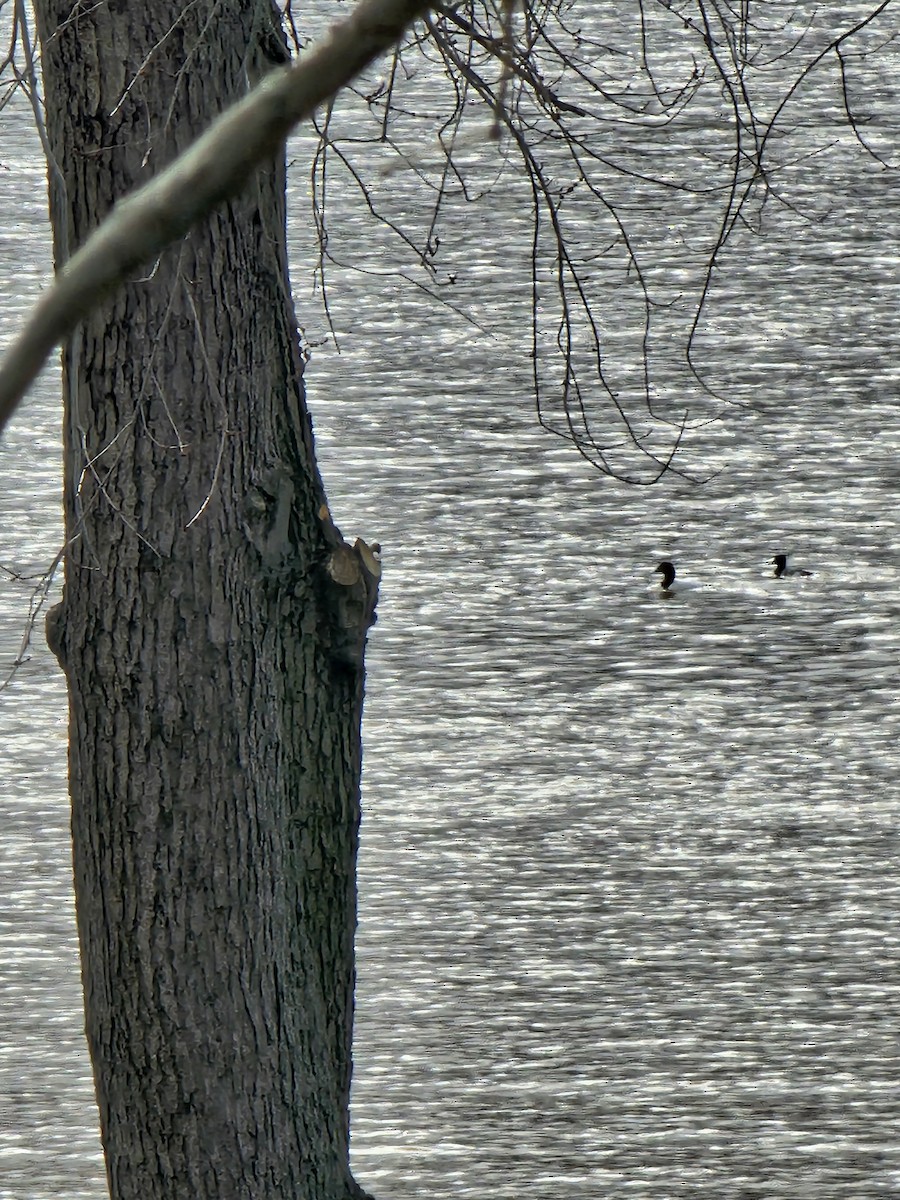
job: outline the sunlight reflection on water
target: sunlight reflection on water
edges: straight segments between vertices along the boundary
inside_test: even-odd
[[[472,305],[488,336],[386,281],[374,310],[367,280],[343,275],[335,309],[346,352],[315,348],[308,378],[332,509],[347,532],[383,542],[385,573],[368,683],[354,1158],[361,1180],[381,1196],[593,1197],[860,1200],[900,1194],[898,1046],[898,608],[897,261],[857,211],[852,270],[838,241],[799,254],[791,272],[779,269],[793,228],[738,264],[716,304],[702,349],[742,405],[691,437],[689,463],[723,472],[702,487],[674,479],[642,492],[599,479],[567,447],[535,429],[522,324],[527,291],[510,239],[516,216],[499,209],[480,223],[477,244],[461,235],[458,306]],[[104,1193],[80,1017],[70,889],[61,684],[52,658],[38,647],[0,710],[4,743],[0,1011],[6,1035],[0,1051],[0,1200],[93,1200]],[[30,571],[58,549],[55,382],[6,440],[3,561]],[[5,657],[17,651],[28,586],[4,580],[0,625]],[[664,602],[652,571],[667,556],[698,590]],[[768,560],[782,549],[817,572],[811,580],[774,581]],[[896,195],[866,176],[880,229],[897,227]],[[47,255],[42,226],[3,245],[32,264]],[[310,341],[325,335],[303,286],[297,290]],[[305,206],[305,174],[293,174],[294,216]],[[852,194],[840,174],[828,181],[834,205]],[[292,251],[299,264],[312,261],[302,228]],[[38,279],[23,261],[23,288]]]

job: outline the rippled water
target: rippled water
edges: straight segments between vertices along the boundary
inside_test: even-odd
[[[313,351],[309,383],[334,514],[346,532],[382,541],[386,574],[369,656],[354,1156],[358,1176],[380,1196],[598,1197],[853,1200],[900,1194],[900,1067],[897,1036],[900,893],[897,484],[898,204],[893,176],[872,169],[848,146],[824,180],[834,217],[827,227],[773,221],[772,242],[734,258],[705,354],[718,386],[742,406],[692,434],[685,462],[696,475],[720,472],[703,486],[672,478],[648,490],[601,479],[565,445],[537,430],[530,406],[522,267],[507,240],[518,213],[514,184],[492,212],[460,218],[458,303],[487,327],[484,334],[396,281],[335,272],[333,299],[343,355],[318,344],[325,329],[308,293],[309,234],[296,229],[297,295]],[[4,838],[0,842],[0,1200],[94,1199],[104,1194],[80,1021],[68,872],[62,690],[52,659],[39,646],[0,706]],[[33,571],[59,543],[54,382],[50,377],[3,446],[3,564]],[[37,182],[20,164],[8,178],[23,227],[4,231],[4,251],[31,292],[46,261]],[[17,651],[29,585],[4,579],[0,599],[3,663]],[[663,600],[652,568],[671,557],[695,590]],[[767,561],[780,549],[816,572],[811,579],[773,581]],[[303,217],[306,189],[300,144],[291,207]],[[367,237],[348,214],[334,237]]]
[[[356,1128],[360,1172],[391,1196],[450,1188],[463,1194],[624,1195],[868,1196],[897,1194],[897,866],[897,562],[892,522],[877,519],[879,479],[866,480],[867,504],[845,503],[829,450],[792,481],[768,466],[736,467],[714,485],[637,495],[584,474],[563,451],[551,457],[525,418],[508,422],[502,452],[490,461],[473,450],[423,461],[392,522],[390,481],[363,528],[384,537],[387,568],[381,622],[373,637],[367,731],[360,1035]],[[650,569],[664,552],[693,567],[699,589],[670,602],[647,590]],[[769,581],[764,563],[779,544],[802,549],[818,572],[811,580]],[[428,417],[406,411],[401,424],[425,439]],[[480,419],[444,398],[462,427]]]

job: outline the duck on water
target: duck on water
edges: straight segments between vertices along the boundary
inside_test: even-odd
[[[788,577],[811,577],[813,573],[811,571],[799,568],[789,568],[787,565],[787,555],[778,553],[771,560],[775,567],[774,576],[777,579]]]
[[[674,595],[679,591],[683,589],[683,585],[679,584],[677,588],[675,587],[676,569],[673,563],[667,560],[662,560],[654,571],[662,575],[661,584],[661,594],[666,597]]]

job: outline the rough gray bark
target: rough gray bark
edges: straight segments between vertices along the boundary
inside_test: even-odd
[[[342,1199],[360,1194],[348,1171],[348,1123],[364,642],[376,600],[378,563],[363,544],[346,547],[327,513],[302,386],[302,364],[286,271],[282,158],[253,178],[246,189],[83,323],[65,348],[65,508],[69,541],[64,596],[47,629],[68,677],[75,884],[86,1013],[111,1193],[116,1200]],[[167,0],[72,7],[71,0],[38,0],[49,139],[60,173],[50,192],[58,264],[79,247],[116,199],[160,170],[264,69],[260,32],[271,33],[267,0]]]

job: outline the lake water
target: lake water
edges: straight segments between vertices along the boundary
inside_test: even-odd
[[[735,241],[701,347],[712,380],[729,401],[721,421],[691,431],[683,463],[704,485],[673,477],[648,490],[606,479],[536,425],[530,391],[527,269],[514,244],[527,202],[511,178],[480,209],[448,216],[441,270],[457,277],[452,299],[482,330],[387,271],[389,244],[338,198],[332,233],[336,255],[367,245],[377,276],[333,269],[331,301],[343,354],[333,353],[311,287],[306,147],[299,141],[291,194],[297,302],[313,354],[308,381],[331,504],[344,534],[382,541],[386,574],[369,650],[353,1155],[358,1178],[384,1200],[446,1194],[478,1200],[713,1197],[720,1200],[859,1200],[900,1194],[900,982],[900,717],[897,346],[900,342],[900,208],[895,179],[831,125],[811,122],[811,138],[832,149],[792,177],[791,200],[821,222],[801,221],[792,208],[770,212],[765,242]],[[62,678],[40,638],[0,704],[0,1200],[97,1200],[105,1194],[82,1025],[70,882]],[[4,440],[0,563],[22,575],[42,570],[60,544],[57,381],[50,370]],[[41,168],[24,113],[3,140],[2,223],[4,338],[49,273]],[[0,578],[0,667],[18,652],[33,584]],[[873,72],[871,99],[882,150],[898,132],[883,73]],[[670,558],[695,590],[664,600],[652,570]],[[774,581],[767,561],[780,549],[816,572],[812,578]]]

